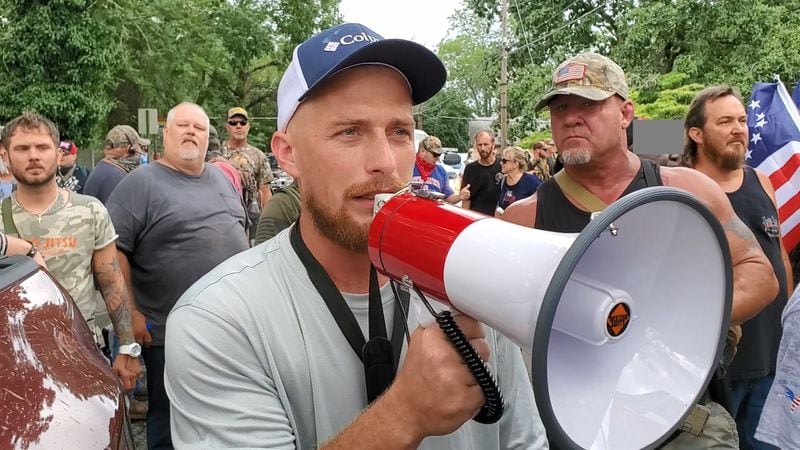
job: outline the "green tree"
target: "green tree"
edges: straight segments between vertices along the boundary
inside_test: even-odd
[[[129,25],[119,31],[124,35],[126,63],[119,76],[121,81],[116,89],[117,107],[108,124],[134,123],[138,107],[156,107],[163,116],[170,107],[181,101],[193,101],[204,107],[218,127],[222,127],[226,110],[233,106],[244,106],[252,117],[275,117],[275,96],[280,78],[290,59],[293,48],[311,34],[334,23],[338,18],[338,0],[318,0],[302,2],[291,0],[130,0],[117,4]],[[275,121],[253,120],[249,140],[262,148],[266,147],[268,136],[275,128]]]
[[[98,125],[102,124],[113,105],[113,99],[109,93],[116,83],[115,76],[121,64],[123,51],[122,42],[115,30],[122,18],[105,3],[81,0],[55,0],[47,2],[2,0],[0,4],[2,16],[0,39],[0,99],[0,120],[6,121],[25,111],[36,111],[55,121],[64,137],[80,142],[85,142],[98,132]]]
[[[688,75],[688,81],[706,85],[724,83],[735,85],[745,92],[750,90],[754,82],[768,80],[776,73],[788,80],[794,80],[800,72],[800,42],[795,37],[800,21],[797,11],[799,4],[794,0],[722,0],[711,2],[699,0],[643,0],[640,7],[630,10],[622,20],[628,24],[621,35],[619,45],[611,52],[627,71],[632,85],[645,90],[657,85],[659,75],[675,71]]]
[[[424,104],[416,108],[416,120],[428,134],[438,136],[445,147],[455,147],[463,151],[469,147],[468,123],[470,118],[473,117],[471,108],[467,104],[461,92],[452,88],[447,88],[440,92],[435,97]]]
[[[689,106],[695,94],[703,88],[702,84],[688,82],[688,75],[678,72],[671,72],[658,77],[658,89],[650,89],[646,91],[632,91],[631,98],[635,104],[635,116],[650,119],[683,119],[688,111]]]
[[[513,65],[546,64],[577,52],[592,49],[606,53],[615,45],[622,25],[618,19],[633,7],[636,2],[632,0],[515,0],[509,2],[509,19],[514,39],[510,41]],[[466,5],[481,17],[489,17],[499,21],[500,7],[496,0],[466,0]]]
[[[474,14],[465,9],[460,9],[450,19],[451,36],[439,44],[437,52],[448,71],[447,87],[456,90],[462,94],[464,100],[476,116],[487,117],[496,113],[499,70],[500,41],[496,33],[491,32],[491,22]]]

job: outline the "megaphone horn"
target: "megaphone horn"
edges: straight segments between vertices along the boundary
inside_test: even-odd
[[[515,225],[410,193],[394,196],[377,211],[369,232],[369,255],[378,270],[397,281],[411,282],[423,293],[493,327],[532,354],[532,380],[538,408],[552,444],[561,448],[638,449],[654,446],[666,440],[683,422],[703,393],[719,361],[729,323],[732,298],[731,256],[723,229],[710,211],[689,193],[675,188],[656,187],[640,190],[623,197],[594,218],[580,234],[548,232]]]

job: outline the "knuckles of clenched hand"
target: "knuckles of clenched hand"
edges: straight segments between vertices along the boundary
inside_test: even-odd
[[[473,376],[449,341],[437,327],[419,328],[413,332],[405,361],[391,390],[404,403],[404,407],[411,415],[425,418],[416,424],[423,436],[447,434],[455,430],[473,417],[476,412],[485,403],[485,399]],[[465,335],[484,359],[488,358],[490,349],[481,324],[473,319],[458,315],[457,320]]]

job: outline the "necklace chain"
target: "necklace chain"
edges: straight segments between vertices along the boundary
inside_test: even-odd
[[[56,189],[56,195],[53,201],[49,204],[45,210],[40,213],[34,213],[28,209],[17,200],[16,192],[12,194],[12,199],[16,205],[23,209],[26,212],[31,215],[36,216],[37,222],[39,224],[41,224],[43,215],[49,212],[58,204],[61,197],[60,189]]]

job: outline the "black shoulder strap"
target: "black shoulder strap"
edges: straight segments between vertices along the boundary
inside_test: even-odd
[[[653,166],[657,166],[654,162],[640,158],[643,169],[645,180],[646,186],[650,187],[654,186],[658,186],[662,185],[659,174],[657,174],[657,169]]]
[[[338,289],[324,269],[305,245],[301,236],[297,222],[290,233],[290,240],[291,244],[305,268],[311,281],[325,302],[329,310],[344,336],[358,357],[362,359],[362,350],[366,343],[364,336],[358,324],[357,320]]]
[[[299,222],[293,225],[290,235],[290,242],[305,268],[311,281],[324,301],[341,332],[364,365],[367,398],[370,404],[387,389],[394,379],[402,347],[405,324],[405,317],[398,310],[402,301],[408,304],[408,296],[395,299],[395,314],[392,341],[388,340],[380,290],[377,279],[377,271],[373,265],[370,270],[369,307],[369,341],[366,340],[354,315],[340,292],[328,274],[306,246],[301,237]]]
[[[2,202],[2,206],[0,206],[3,218],[4,230],[7,235],[14,235],[20,237],[14,221],[13,216],[11,200],[10,196],[5,198]]]

